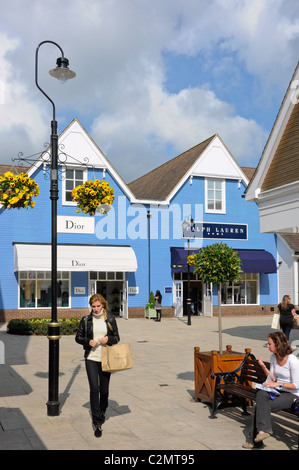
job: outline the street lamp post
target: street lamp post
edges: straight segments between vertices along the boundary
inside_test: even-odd
[[[55,116],[55,106],[52,100],[38,84],[38,55],[40,47],[44,44],[49,43],[54,45],[60,49],[61,57],[57,59],[57,67],[49,71],[50,75],[61,81],[76,77],[76,74],[68,68],[69,61],[64,56],[63,50],[56,42],[46,40],[40,43],[36,49],[35,64],[35,83],[38,88],[51,103],[53,108],[53,119],[51,123],[51,177],[50,181],[51,217],[51,320],[48,324],[49,354],[48,400],[47,405],[47,412],[49,416],[55,416],[59,415],[59,409],[60,405],[59,400],[58,384],[59,370],[59,352],[60,324],[57,318],[57,211],[58,189],[58,146],[57,123]]]
[[[187,312],[188,318],[187,325],[191,325],[191,298],[190,277],[190,266],[187,262]],[[191,216],[189,221],[185,220],[182,222],[183,230],[187,230],[188,232],[189,233],[194,230],[194,222],[192,218]],[[189,235],[187,241],[188,241],[187,256],[189,255],[190,251],[190,240]]]

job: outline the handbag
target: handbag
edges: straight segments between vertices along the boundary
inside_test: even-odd
[[[276,313],[275,312],[273,316],[271,328],[274,329],[280,329],[280,314]]]
[[[293,328],[299,328],[299,315],[296,314],[294,318],[293,324]]]
[[[118,344],[120,343],[110,346],[106,346],[102,347],[101,352],[101,356],[102,370],[104,371],[113,373],[114,372],[130,369],[133,367],[133,362],[131,353],[130,344]]]

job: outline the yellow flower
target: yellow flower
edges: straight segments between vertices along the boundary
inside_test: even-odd
[[[94,215],[96,208],[102,204],[111,205],[114,199],[114,189],[110,187],[109,182],[100,181],[98,179],[94,181],[91,180],[87,181],[83,184],[78,186],[72,190],[72,200],[77,203],[78,208],[77,212],[89,213],[90,215]],[[106,212],[104,208],[103,210],[104,214]]]
[[[34,204],[31,205],[33,195],[38,197],[39,193],[38,185],[33,179],[29,178],[27,173],[22,173],[19,175],[15,175],[11,172],[6,172],[4,176],[0,178],[0,192],[1,202],[8,209],[16,207],[17,208],[27,208],[28,202],[33,208]]]

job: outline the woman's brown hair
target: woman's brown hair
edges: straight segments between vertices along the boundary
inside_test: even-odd
[[[282,301],[280,305],[281,305],[284,310],[286,310],[288,307],[288,301],[290,298],[290,296],[288,295],[284,295]]]
[[[283,332],[277,331],[268,335],[268,338],[271,338],[276,348],[276,354],[281,358],[292,353],[293,351],[289,344],[286,336]]]
[[[101,302],[103,306],[104,312],[103,311],[104,317],[104,319],[107,320],[107,315],[108,303],[104,297],[100,294],[95,294],[90,297],[89,302],[89,303],[91,307],[93,303],[97,301]]]

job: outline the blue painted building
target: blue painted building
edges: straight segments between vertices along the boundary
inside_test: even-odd
[[[126,318],[143,315],[150,291],[161,290],[164,314],[180,316],[186,313],[187,277],[186,253],[195,251],[208,244],[222,241],[239,251],[243,264],[243,279],[238,283],[222,285],[223,314],[261,313],[277,303],[276,234],[260,234],[258,207],[253,203],[244,201],[244,192],[249,182],[248,170],[240,167],[217,134],[127,185],[76,119],[59,136],[59,153],[60,169],[57,229],[58,251],[58,305],[60,318],[84,314],[88,306],[88,299],[92,293],[99,292],[105,296],[113,313]],[[51,211],[49,195],[49,149],[28,169],[28,174],[39,184],[40,194],[33,209],[0,209],[1,231],[0,322],[15,317],[50,316],[51,258],[50,252],[51,236]],[[91,216],[76,212],[77,206],[71,201],[71,192],[74,187],[90,179],[106,180],[114,188],[115,200],[108,214]],[[190,272],[190,283],[193,314],[212,315],[217,301],[214,286],[204,284]]]

